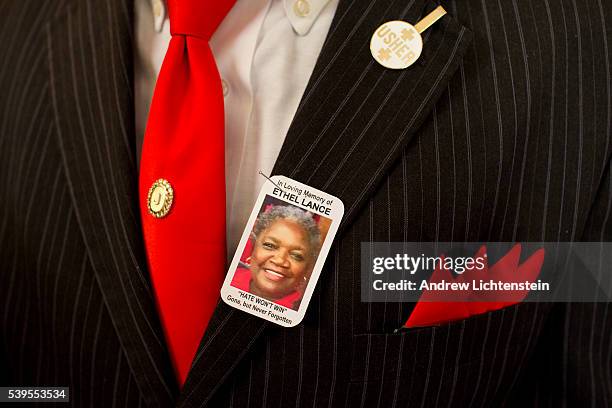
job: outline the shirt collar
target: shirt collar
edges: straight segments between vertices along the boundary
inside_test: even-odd
[[[298,35],[303,36],[307,35],[322,11],[328,4],[331,0],[282,0],[284,4],[286,15],[293,29]],[[148,0],[154,13],[154,18],[155,30],[161,32],[165,19],[167,18],[166,5],[164,0]]]
[[[331,0],[281,0],[284,2],[284,6],[287,17],[293,29],[299,36],[306,36],[314,24],[321,12],[330,1]]]

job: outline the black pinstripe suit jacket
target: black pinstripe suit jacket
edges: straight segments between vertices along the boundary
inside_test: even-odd
[[[427,31],[423,55],[417,64],[404,71],[385,70],[369,56],[369,37],[380,23],[397,18],[414,22],[434,5],[424,0],[341,0],[325,44],[275,166],[274,173],[286,175],[342,198],[347,212],[303,324],[287,330],[220,304],[203,338],[187,382],[180,392],[175,384],[152,295],[139,222],[133,105],[132,0],[3,0],[0,9],[0,382],[13,385],[69,385],[74,406],[127,407],[150,406],[320,407],[467,406],[529,405],[612,406],[612,309],[606,304],[524,304],[442,326],[392,333],[410,314],[413,304],[360,303],[360,243],[364,241],[529,241],[612,240],[611,122],[612,4],[606,0],[462,0],[443,3],[451,14]]]

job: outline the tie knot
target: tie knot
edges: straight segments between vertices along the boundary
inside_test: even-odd
[[[170,23],[170,30],[172,35],[179,35],[192,36],[209,40],[219,25],[231,8],[235,0],[168,0],[168,7]]]

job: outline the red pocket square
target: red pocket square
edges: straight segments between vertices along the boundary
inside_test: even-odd
[[[447,298],[444,291],[431,291],[425,290],[405,324],[405,328],[436,325],[464,319],[476,315],[496,310],[519,303],[527,296],[528,290],[504,292],[498,291],[484,291],[462,290],[458,299],[457,293],[453,293],[453,302],[445,301]],[[507,253],[493,265],[489,267],[485,256],[485,267],[480,270],[476,268],[466,269],[462,274],[456,275],[444,268],[437,267],[428,281],[430,283],[448,282],[469,283],[473,281],[490,280],[505,282],[528,282],[533,283],[539,276],[544,259],[544,249],[539,249],[520,265],[521,245],[517,244]],[[473,258],[483,257],[486,253],[486,246],[482,246]]]

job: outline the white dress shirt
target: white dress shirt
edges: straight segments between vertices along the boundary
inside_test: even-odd
[[[222,80],[225,102],[225,135],[227,247],[229,260],[233,256],[259,191],[265,180],[258,172],[269,175],[277,158],[289,127],[323,44],[335,13],[338,0],[238,0],[212,37],[210,43]],[[139,157],[154,87],[170,38],[167,10],[162,0],[136,0],[135,15],[135,85],[136,127]]]

